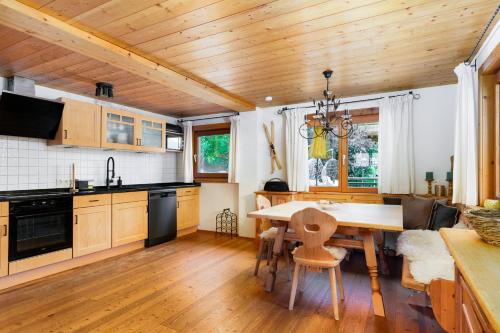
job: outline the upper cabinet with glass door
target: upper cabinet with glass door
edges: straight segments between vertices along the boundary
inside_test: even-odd
[[[165,152],[165,123],[158,119],[141,116],[139,116],[139,122],[137,138],[138,142],[139,150],[143,151],[152,152]]]
[[[137,136],[138,131],[137,130],[139,122],[138,119],[138,115],[124,111],[106,107],[102,107],[102,125],[101,146],[104,148],[109,148],[133,150],[137,150],[139,143]]]

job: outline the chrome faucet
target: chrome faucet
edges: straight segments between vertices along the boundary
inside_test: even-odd
[[[107,161],[106,183],[106,188],[109,189],[111,184],[114,182],[115,172],[115,162],[113,157],[109,157]],[[110,169],[110,162],[112,162],[112,169]],[[109,176],[110,170],[111,172],[111,179]]]

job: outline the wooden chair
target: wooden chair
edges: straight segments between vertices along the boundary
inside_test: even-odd
[[[345,256],[347,252],[344,248],[324,246],[325,242],[327,242],[334,233],[337,227],[337,222],[334,217],[316,208],[307,208],[303,210],[295,213],[292,217],[291,224],[297,235],[303,244],[295,249],[293,253],[293,259],[296,264],[293,279],[289,305],[289,309],[293,310],[294,303],[301,269],[306,270],[320,272],[325,268],[329,270],[329,275],[334,316],[336,320],[339,320],[339,310],[338,306],[336,278],[337,276],[340,293],[340,298],[344,300],[344,291],[340,267],[339,265]]]
[[[277,227],[271,227],[268,229],[263,231],[259,236],[260,239],[256,265],[255,267],[254,274],[256,277],[258,274],[259,268],[262,256],[264,254],[264,250],[267,244],[267,264],[269,265],[270,260],[272,256],[272,251],[277,233]],[[271,202],[265,197],[261,195],[257,195],[256,200],[256,209],[258,210],[265,209],[271,207]],[[290,260],[288,250],[288,246],[289,242],[285,241],[283,243],[283,252],[285,259],[287,267],[288,275],[288,279],[291,280],[291,273]],[[270,225],[269,221],[262,219],[261,226]]]

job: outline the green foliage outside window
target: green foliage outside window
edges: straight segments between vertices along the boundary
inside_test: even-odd
[[[227,172],[229,159],[229,143],[230,137],[228,133],[219,135],[199,136],[199,154],[200,160],[199,167],[199,171],[208,173],[215,172]]]

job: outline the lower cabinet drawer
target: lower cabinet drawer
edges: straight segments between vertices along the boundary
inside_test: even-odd
[[[75,196],[73,199],[73,207],[76,208],[92,207],[106,205],[110,205],[111,203],[111,195],[109,194],[99,194],[95,195],[87,195]]]
[[[112,205],[112,246],[115,247],[137,241],[146,239],[148,235],[148,201],[139,201],[137,202],[130,202]]]

